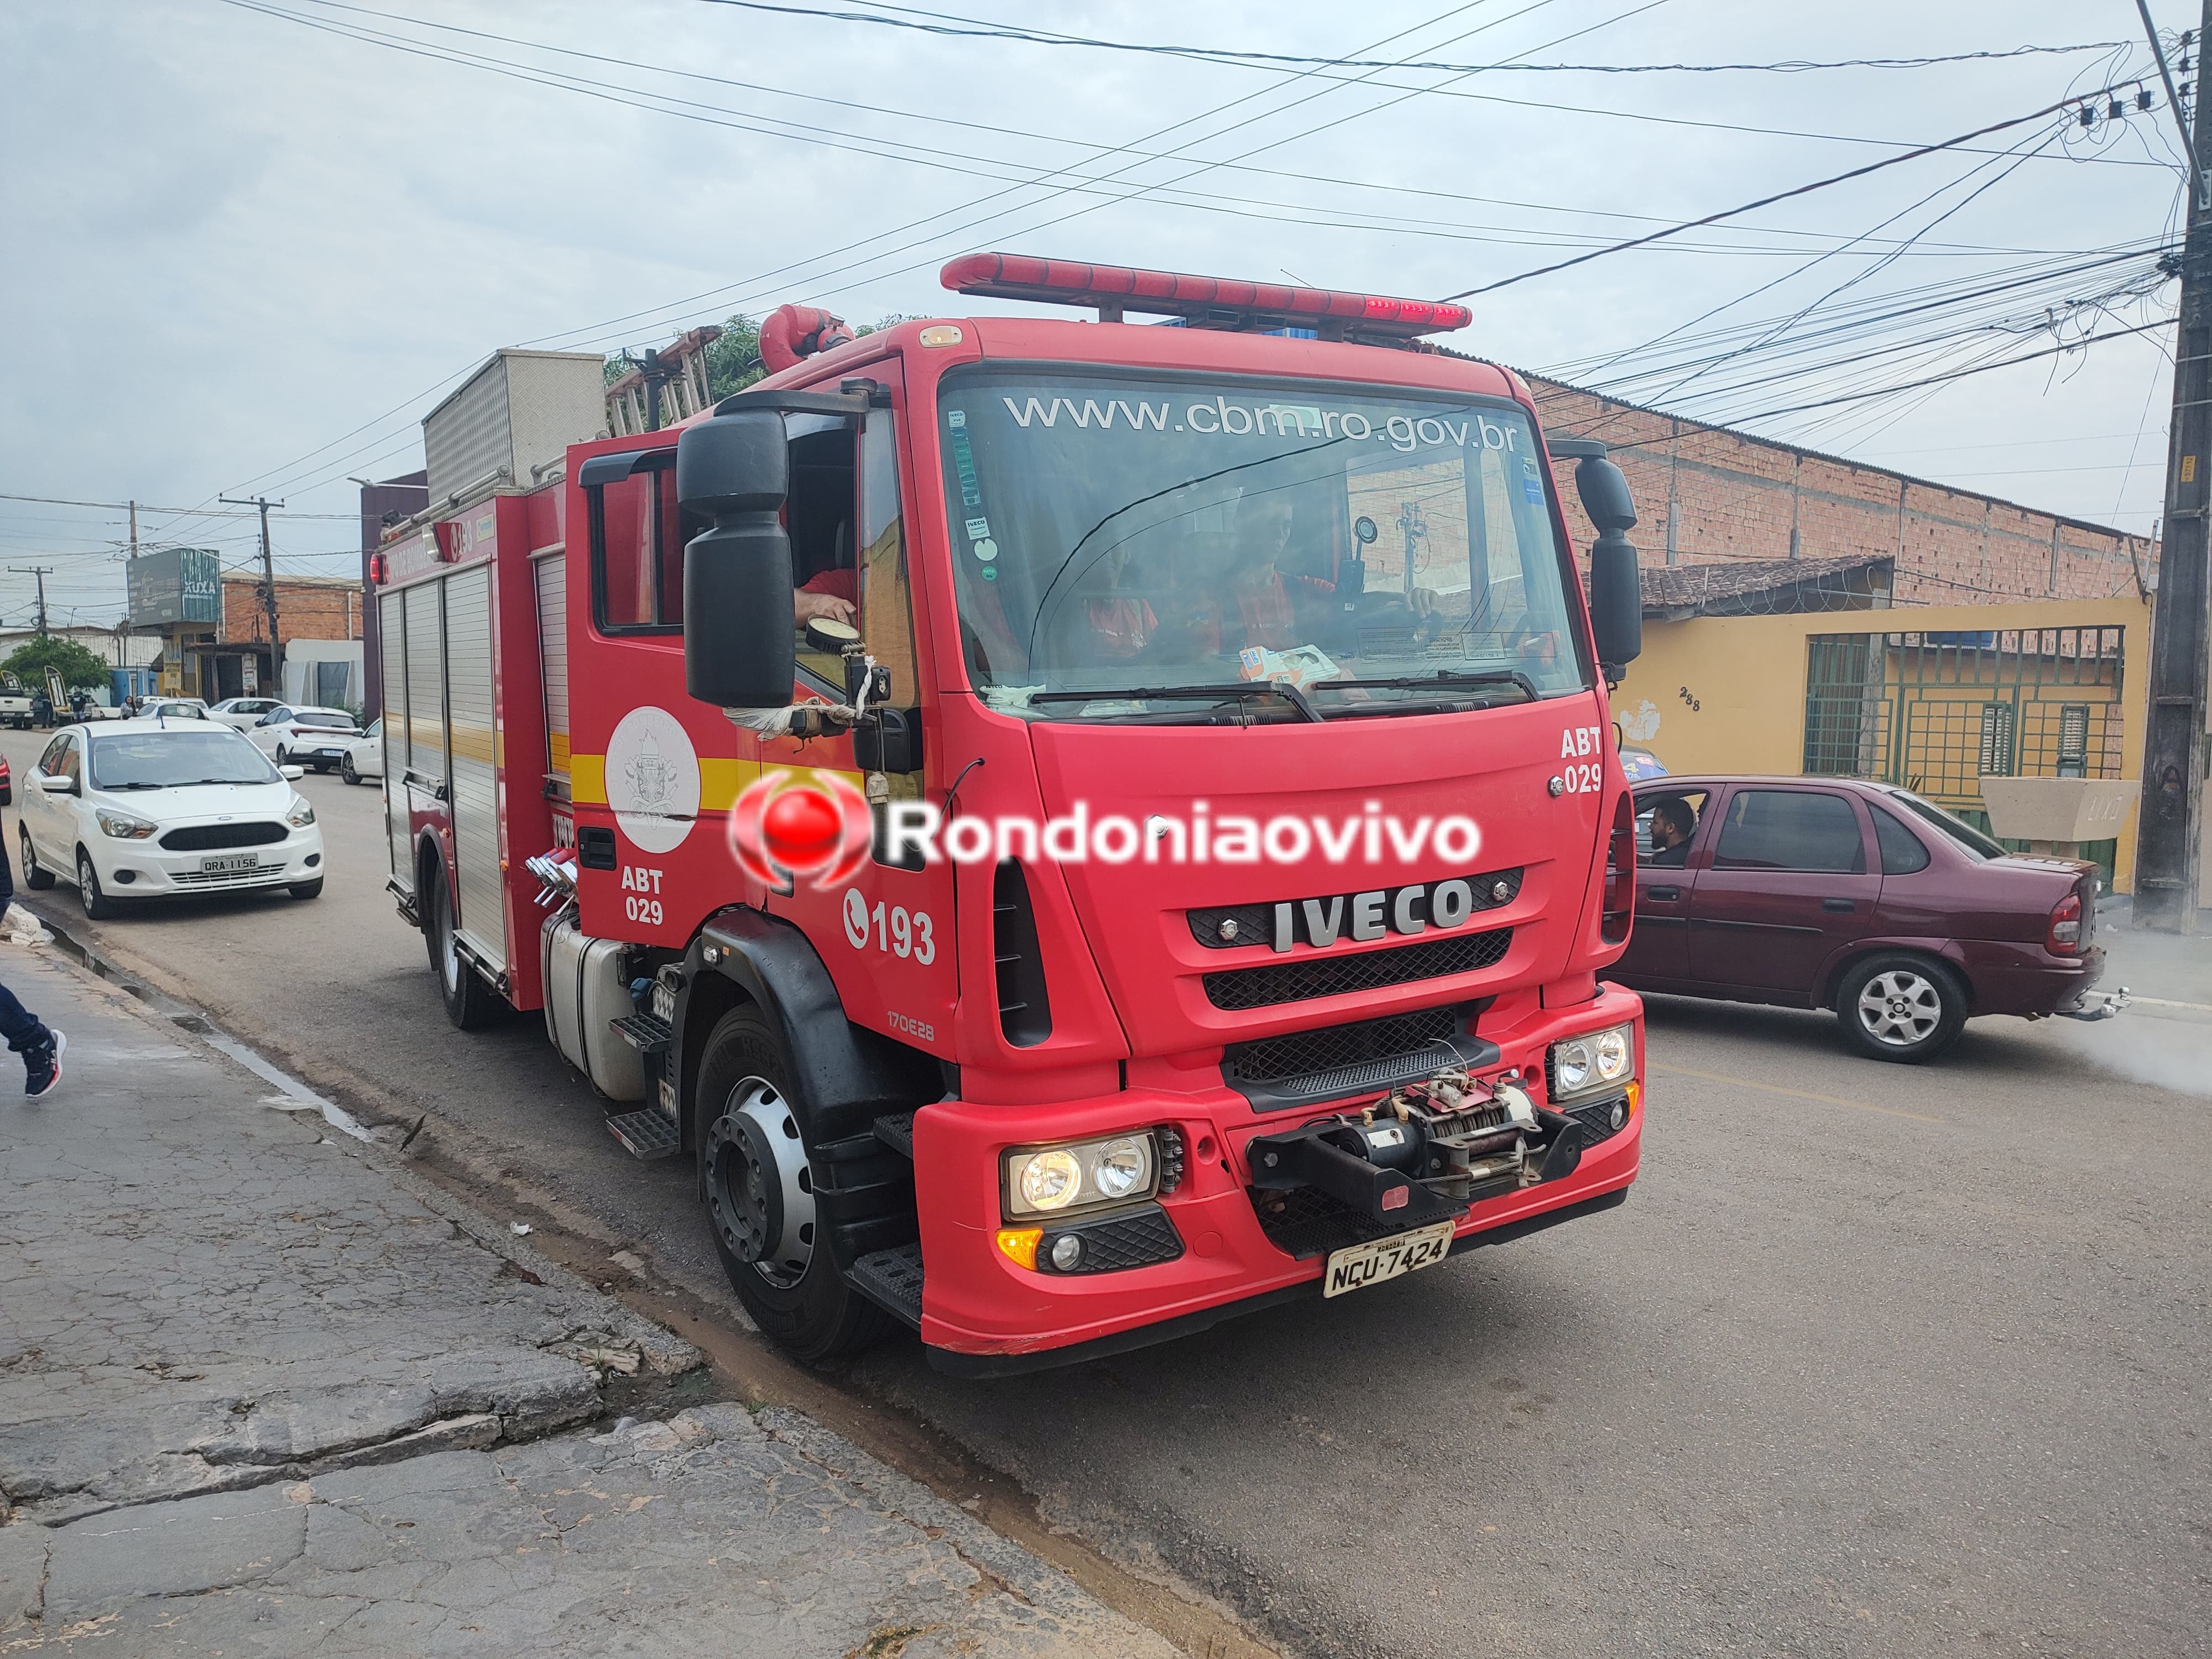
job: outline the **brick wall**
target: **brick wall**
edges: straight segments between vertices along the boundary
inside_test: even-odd
[[[1605,439],[1632,486],[1640,517],[1632,536],[1644,563],[1885,556],[1896,559],[1895,601],[1907,605],[1978,603],[2041,599],[2102,599],[2137,593],[2136,571],[2148,577],[2154,566],[2154,545],[2148,539],[1889,471],[1639,409],[1555,382],[1528,377],[1547,431]],[[1584,557],[1594,535],[1573,495],[1571,466],[1561,467],[1570,520]]]
[[[349,580],[324,584],[277,579],[278,624],[283,640],[347,640],[361,638],[362,607],[361,589]],[[233,643],[267,641],[267,623],[257,580],[249,577],[225,578],[222,583],[222,641]]]

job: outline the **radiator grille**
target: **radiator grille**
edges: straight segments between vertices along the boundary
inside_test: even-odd
[[[269,845],[284,841],[289,833],[285,825],[271,821],[188,826],[173,830],[161,837],[159,844],[167,851],[205,851]]]
[[[1496,965],[1510,951],[1513,929],[1456,935],[1398,948],[1340,956],[1317,956],[1286,963],[1209,973],[1203,977],[1206,997],[1216,1008],[1235,1011],[1358,992],[1480,969]]]
[[[1436,1054],[1436,1064],[1443,1064],[1449,1051],[1439,1048],[1457,1033],[1460,1011],[1448,1006],[1369,1021],[1279,1035],[1231,1047],[1224,1056],[1224,1073],[1237,1082],[1256,1083],[1370,1071],[1388,1072],[1396,1068],[1390,1063],[1426,1047]],[[1356,1079],[1347,1087],[1359,1086]]]

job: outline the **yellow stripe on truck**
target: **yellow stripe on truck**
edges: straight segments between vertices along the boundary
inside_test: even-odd
[[[729,811],[742,791],[758,779],[763,769],[760,763],[705,756],[698,760],[701,776],[701,811]],[[604,754],[564,753],[556,749],[570,775],[570,799],[577,804],[607,805],[605,785],[605,757]],[[855,772],[842,774],[858,787],[863,782],[862,774]],[[802,774],[817,769],[787,769]]]
[[[577,804],[606,805],[607,801],[605,775],[605,757],[604,754],[576,754],[570,757],[570,793],[572,801]]]

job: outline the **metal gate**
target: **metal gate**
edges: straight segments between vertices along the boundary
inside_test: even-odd
[[[1988,829],[1979,781],[1982,775],[2118,778],[2124,757],[2124,628],[2084,626],[2008,631],[1819,635],[1809,636],[1803,769],[1807,775],[1859,776],[1902,785]],[[2109,868],[2113,842],[2083,850]]]

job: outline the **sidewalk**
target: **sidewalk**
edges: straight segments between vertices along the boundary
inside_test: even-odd
[[[119,1654],[756,1654],[777,1656],[1125,1655],[1167,1659],[1174,1650],[972,1518],[794,1413],[721,1403],[697,1352],[411,1176],[376,1140],[363,1141],[270,1086],[124,994],[46,952],[0,947],[0,978],[69,1040],[64,1085],[47,1101],[23,1103],[11,1067],[0,1076],[0,1655],[75,1647]]]

